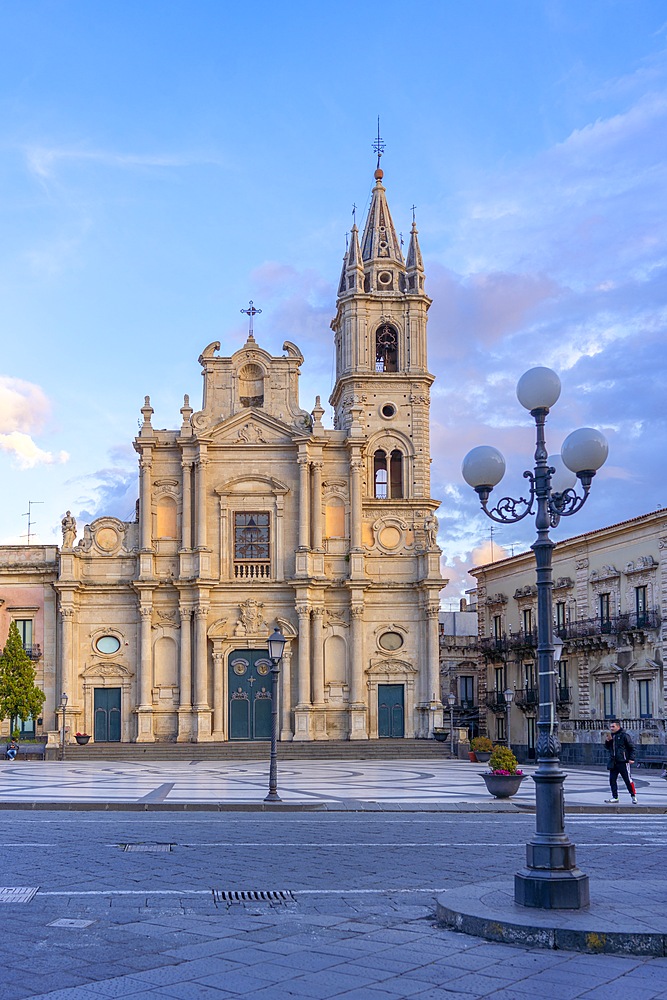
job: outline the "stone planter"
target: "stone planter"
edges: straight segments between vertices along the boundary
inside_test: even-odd
[[[488,762],[491,756],[491,752],[485,751],[475,751],[476,760],[481,763],[485,763]]]
[[[434,740],[441,742],[446,742],[449,738],[448,733],[443,732],[439,732],[436,730],[434,730]]]
[[[486,772],[482,772],[481,775],[485,782],[488,790],[492,796],[499,798],[506,798],[510,797],[518,792],[522,782],[528,775],[499,775]]]
[[[86,745],[90,739],[90,735],[75,735],[75,739],[78,745]]]

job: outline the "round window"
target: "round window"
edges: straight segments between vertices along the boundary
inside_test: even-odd
[[[379,638],[378,642],[380,647],[388,651],[393,651],[399,649],[403,644],[403,638],[399,633],[393,632],[384,632]]]
[[[391,283],[392,277],[390,272],[384,271],[386,272],[381,272],[378,276],[378,281],[382,284],[387,285]],[[386,249],[387,245],[386,243],[380,243],[381,248]]]
[[[387,403],[382,406],[381,411],[382,415],[386,418],[391,418],[395,415],[396,411],[396,407],[391,403]]]
[[[112,635],[105,635],[98,638],[95,644],[95,647],[98,652],[107,655],[116,653],[120,648],[121,644],[118,638]]]

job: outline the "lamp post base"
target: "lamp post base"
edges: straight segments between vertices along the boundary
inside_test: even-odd
[[[264,802],[282,802],[282,800],[276,792],[269,792],[269,794],[264,798]]]
[[[514,888],[514,898],[516,903],[523,906],[546,909],[586,909],[590,904],[589,877],[577,868],[568,871],[543,871],[527,869],[515,875]]]

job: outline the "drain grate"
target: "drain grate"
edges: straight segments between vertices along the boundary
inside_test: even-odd
[[[214,902],[230,904],[235,903],[243,903],[247,902],[252,903],[262,902],[271,903],[285,903],[296,902],[296,898],[292,892],[288,890],[254,890],[250,891],[234,890],[213,890]]]
[[[170,843],[126,843],[118,845],[125,852],[140,852],[144,853],[149,852],[171,852],[173,845]]]
[[[21,903],[26,903],[30,902],[37,892],[39,887],[0,887],[0,904]]]
[[[87,927],[93,924],[94,920],[66,918],[61,918],[51,922],[46,926],[55,927],[70,928],[74,929]]]

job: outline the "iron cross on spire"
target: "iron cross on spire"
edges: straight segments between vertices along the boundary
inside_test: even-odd
[[[254,340],[253,319],[256,314],[261,314],[262,310],[254,307],[253,300],[249,300],[249,309],[240,309],[241,313],[248,315],[249,319],[249,339]]]
[[[412,220],[414,226],[416,220],[415,217],[416,205],[412,204],[414,205],[411,207],[412,215]]]
[[[377,136],[373,143],[374,150],[377,155],[377,167],[379,170],[380,159],[385,150],[385,143],[380,134],[380,119],[378,115],[377,128]]]

